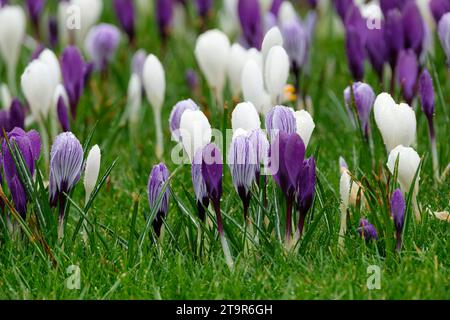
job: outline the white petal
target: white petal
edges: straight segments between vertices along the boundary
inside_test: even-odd
[[[242,71],[245,65],[247,58],[247,52],[240,44],[236,43],[231,46],[229,59],[228,66],[228,77],[232,93],[234,97],[238,97],[241,92],[241,85]]]
[[[180,122],[180,134],[183,146],[192,163],[195,154],[198,149],[203,147],[211,142],[212,133],[210,124],[207,118],[202,111],[198,110],[193,111],[189,109],[183,112]]]
[[[257,110],[251,102],[244,102],[238,104],[234,109],[232,113],[232,120],[231,118],[233,132],[239,129],[243,129],[247,131],[251,131],[255,129],[259,129],[261,126],[260,119]]]
[[[280,46],[275,46],[270,49],[265,62],[265,66],[264,71],[266,88],[270,96],[271,96],[272,104],[277,104],[281,103],[284,95],[284,88],[287,82],[289,74],[289,66],[290,68],[289,58],[285,50]]]
[[[86,164],[84,180],[84,185],[86,192],[86,194],[90,194],[93,190],[97,182],[98,177],[100,169],[101,157],[101,153],[100,149],[98,145],[94,145],[91,149],[86,160]]]
[[[166,84],[165,79],[165,73],[162,65],[158,58],[154,55],[150,54],[147,58],[144,65],[143,76],[143,82],[147,97],[149,102],[155,110],[160,110],[163,104],[164,100]]]
[[[6,64],[13,66],[17,65],[17,61],[20,54],[20,49],[25,35],[26,21],[25,14],[22,8],[16,5],[8,5],[0,9],[0,52]]]
[[[276,26],[270,29],[266,34],[263,40],[261,52],[262,52],[263,58],[265,60],[269,51],[272,47],[276,45],[283,46],[283,40],[282,35],[278,27]]]
[[[315,124],[312,117],[311,116],[307,111],[303,110],[299,111],[296,111],[294,115],[295,115],[297,128],[297,132],[300,136],[305,144],[305,148],[307,147],[310,140],[312,134],[315,128]]]

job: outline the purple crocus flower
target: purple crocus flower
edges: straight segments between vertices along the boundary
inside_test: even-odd
[[[442,47],[445,53],[446,54],[448,67],[450,68],[450,13],[445,13],[442,17],[439,22],[438,27],[438,34],[441,44]]]
[[[416,55],[412,49],[402,50],[399,54],[396,69],[397,80],[401,87],[403,96],[409,105],[411,103],[415,95],[415,91],[418,75],[418,68],[419,70],[418,60]]]
[[[369,121],[370,113],[372,109],[375,99],[375,94],[372,88],[368,84],[360,82],[353,83],[352,89],[348,87],[344,90],[344,98],[346,106],[351,114],[353,114],[351,109],[352,103],[352,90],[353,92],[354,100],[361,127],[365,134],[367,139],[369,128]]]
[[[194,191],[196,197],[196,201],[199,218],[204,222],[205,220],[205,208],[207,208],[209,204],[209,200],[205,182],[202,175],[202,149],[200,149],[195,153],[191,169],[191,175]]]
[[[39,33],[39,20],[42,12],[44,8],[45,2],[44,0],[26,0],[26,7],[28,11],[30,18],[31,21],[35,29],[36,33]]]
[[[446,0],[432,0],[429,2],[429,6],[436,23],[438,23],[443,15],[448,12],[450,12],[450,1]]]
[[[396,245],[397,251],[401,251],[402,237],[402,232],[404,223],[405,215],[405,209],[406,207],[404,198],[402,193],[400,189],[397,189],[393,192],[390,204],[391,208],[391,215],[392,215],[396,231],[397,247]]]
[[[130,42],[134,42],[135,32],[135,9],[133,0],[114,0],[114,7],[116,15],[119,21],[122,28],[128,36]]]
[[[173,17],[173,0],[156,0],[156,18],[158,25],[161,38],[165,41],[169,35]]]
[[[248,210],[251,196],[250,189],[255,179],[255,174],[259,164],[257,161],[257,154],[249,135],[245,132],[240,133],[239,130],[232,139],[228,156],[228,162],[230,169],[233,183],[236,190],[243,203],[244,214],[244,218],[248,223]]]
[[[152,223],[155,233],[159,238],[161,233],[161,228],[163,224],[163,220],[167,217],[169,202],[169,197],[170,191],[168,183],[169,176],[169,172],[166,166],[162,162],[160,164],[153,166],[152,170],[149,176],[147,192],[150,209],[151,211],[155,211],[155,216]]]
[[[172,137],[175,141],[180,142],[181,142],[180,131],[179,133],[181,117],[185,110],[194,110],[192,111],[199,110],[199,109],[198,105],[192,100],[190,99],[186,99],[188,100],[183,100],[177,103],[173,108],[170,114],[169,121],[170,130],[172,135]]]
[[[385,16],[389,13],[388,12],[394,9],[399,9],[399,8],[398,4],[399,0],[380,0],[380,6],[384,16]]]
[[[366,243],[372,240],[378,240],[378,235],[376,229],[367,219],[361,218],[359,223],[359,227],[357,230],[360,236],[365,239]]]
[[[368,28],[366,19],[362,17],[361,11],[360,11],[359,7],[355,5],[351,5],[347,10],[347,13],[344,21],[345,29],[348,31],[351,27],[356,32],[358,32],[360,38],[364,45],[366,41]]]
[[[65,194],[69,194],[80,179],[84,154],[83,149],[79,141],[73,133],[69,132],[63,132],[56,137],[52,146],[50,156],[50,176],[49,180],[50,204],[52,207],[56,207],[59,203],[59,221],[58,236],[60,240],[63,237],[64,231],[64,222],[66,198]]]
[[[76,112],[77,106],[84,89],[85,74],[84,71],[85,62],[78,48],[74,46],[69,46],[63,51],[61,59],[61,68],[63,81],[65,89],[67,93],[69,99],[69,103],[73,119],[77,118],[76,117]]]
[[[405,48],[409,48],[413,49],[418,56],[420,56],[425,35],[425,25],[418,7],[414,1],[408,1],[404,6],[402,12],[402,18],[404,33],[405,44]]]
[[[204,20],[207,16],[211,9],[213,5],[213,1],[211,0],[196,0],[195,5],[196,3],[196,8],[199,16]]]
[[[384,37],[384,22],[381,22],[380,28],[368,29],[367,32],[366,46],[367,54],[371,64],[373,67],[379,78],[379,79],[383,79],[383,73],[384,65],[387,59],[387,49]]]
[[[263,28],[260,9],[259,0],[238,0],[238,13],[242,31],[245,40],[248,46],[260,50],[263,38]]]
[[[61,95],[58,99],[57,104],[57,116],[63,131],[65,132],[70,131],[70,122],[68,114],[68,109],[65,102],[63,97]]]
[[[384,34],[387,50],[389,62],[393,70],[397,61],[397,57],[399,53],[404,47],[404,34],[403,27],[402,16],[399,10],[395,9],[389,11],[385,17],[385,25]]]
[[[189,89],[189,90],[193,91],[197,90],[199,84],[198,80],[198,76],[196,72],[192,69],[188,69],[185,74],[185,77],[187,85]]]
[[[364,67],[365,51],[364,42],[361,37],[361,33],[353,27],[348,27],[346,34],[346,52],[350,70],[353,78],[358,81],[362,80],[364,76]]]
[[[293,110],[288,107],[279,105],[280,106],[276,106],[269,111],[266,117],[266,128],[271,140],[274,140],[278,132],[284,132],[289,134],[296,132],[296,120],[294,115]]]
[[[55,48],[57,46],[58,42],[59,33],[58,28],[58,23],[56,17],[52,16],[50,16],[48,22],[48,37],[49,44],[51,48]]]
[[[24,124],[25,116],[24,111],[22,105],[16,97],[12,102],[9,110],[7,109],[0,110],[0,134],[3,134],[3,129],[6,133],[10,131],[16,127],[24,129]]]
[[[120,38],[120,32],[118,28],[110,24],[102,23],[92,28],[87,35],[85,41],[85,45],[86,49],[93,61],[97,70],[105,71],[109,62],[111,61],[116,51],[119,44]]]
[[[5,139],[3,140],[2,147],[2,159],[5,178],[13,200],[15,208],[22,218],[25,218],[27,210],[27,194],[20,178],[19,172],[17,171],[13,156]],[[14,143],[16,144],[32,177],[35,171],[35,162],[39,159],[41,147],[40,135],[34,130],[27,132],[20,128],[15,128],[7,134],[11,148],[14,148]]]

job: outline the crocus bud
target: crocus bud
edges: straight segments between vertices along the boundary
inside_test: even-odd
[[[290,1],[282,1],[278,12],[278,22],[282,24],[294,19],[297,19],[297,13],[293,5]]]
[[[230,169],[233,183],[236,190],[243,203],[244,213],[244,218],[248,219],[248,209],[250,202],[251,195],[250,190],[252,184],[255,179],[255,174],[258,166],[256,150],[254,149],[254,145],[249,137],[248,132],[242,129],[237,129],[234,134],[230,147],[228,155],[228,162]]]
[[[120,32],[118,28],[110,24],[102,23],[92,28],[87,35],[85,41],[85,46],[86,50],[94,62],[95,68],[102,71],[106,70],[108,64],[112,59],[117,49],[120,39]]]
[[[375,28],[367,30],[366,48],[368,57],[379,78],[382,79],[383,73],[384,65],[387,59],[387,45],[384,38],[384,22],[381,21],[380,28]]]
[[[404,34],[402,20],[402,16],[400,12],[396,9],[389,11],[385,17],[385,26],[384,35],[386,44],[388,49],[389,61],[392,67],[396,66],[397,57],[398,53],[404,48]]]
[[[299,134],[303,141],[305,145],[305,147],[307,147],[310,140],[312,134],[315,128],[315,124],[312,117],[311,116],[307,111],[303,110],[299,111],[296,111],[294,114],[296,121],[296,130],[297,134]]]
[[[345,159],[341,156],[339,158],[339,166],[341,174],[347,170],[348,170],[348,166]]]
[[[447,63],[450,68],[450,12],[445,14],[444,14],[440,20],[438,26],[438,34],[441,44],[442,47],[446,55],[447,59]]]
[[[39,20],[45,4],[44,0],[27,0],[26,3],[27,9],[31,20],[37,32],[38,32],[39,24]]]
[[[261,49],[261,45],[263,38],[263,30],[260,5],[258,0],[238,0],[238,13],[243,35],[245,40],[249,47],[253,47],[259,50]]]
[[[55,89],[51,71],[45,63],[39,60],[33,60],[26,68],[21,78],[21,84],[22,90],[30,107],[32,113],[35,119],[41,120],[46,119],[50,109],[54,91]]]
[[[390,204],[391,210],[391,214],[393,218],[394,224],[396,231],[397,247],[397,251],[401,251],[402,236],[402,232],[404,223],[406,206],[403,194],[400,189],[397,189],[393,192]]]
[[[429,121],[432,120],[435,109],[435,98],[434,94],[433,81],[427,69],[424,69],[420,77],[419,84],[420,93],[422,110],[426,116]]]
[[[62,130],[65,132],[70,131],[70,122],[68,114],[68,108],[64,99],[61,95],[58,99],[57,106],[57,113],[58,119],[61,125]]]
[[[73,10],[69,10],[65,9],[65,13],[59,23],[61,27],[65,29],[63,32],[67,33],[68,32],[75,36],[75,40],[78,45],[81,45],[90,29],[96,24],[100,17],[103,9],[103,0],[70,0],[69,6],[73,5],[79,9],[79,28],[69,29],[70,23],[68,25],[67,21],[72,21],[69,19],[74,18],[69,15],[73,14]]]
[[[420,56],[425,35],[425,23],[423,19],[419,9],[415,1],[407,1],[404,6],[402,12],[402,20],[404,32],[405,40],[405,48],[411,48],[419,56]]]
[[[352,88],[348,87],[344,90],[344,97],[346,106],[350,111],[352,103],[352,89],[353,91],[353,97],[361,127],[367,138],[368,132],[369,120],[371,111],[374,104],[375,98],[375,94],[371,86],[365,83],[357,82],[353,84]]]
[[[281,4],[282,4],[283,0],[273,0],[271,5],[270,8],[270,12],[276,17],[278,16]]]
[[[9,122],[10,128],[11,130],[17,127],[18,128],[24,129],[25,125],[25,116],[24,109],[20,101],[16,98],[14,98],[11,104],[11,106],[9,110]]]
[[[308,35],[305,29],[301,23],[298,19],[292,19],[288,21],[281,26],[281,30],[283,37],[283,45],[289,57],[290,61],[291,68],[294,73],[298,73],[307,61],[309,44]]]
[[[205,182],[202,175],[202,147],[196,151],[191,167],[191,177],[195,195],[196,197],[196,201],[199,218],[204,222],[205,220],[205,211],[209,204],[209,200]]]
[[[128,36],[130,42],[133,42],[135,35],[135,9],[133,0],[114,0],[114,10],[122,28]]]
[[[416,54],[410,49],[400,51],[398,56],[396,70],[397,80],[401,87],[403,96],[408,104],[412,104],[411,103],[414,97],[418,74],[418,60]]]
[[[216,29],[207,31],[199,36],[197,39],[194,53],[198,64],[210,87],[215,92],[217,100],[218,99],[220,103],[222,99],[222,93],[225,82],[226,71],[228,64],[230,45],[228,38],[224,33]]]
[[[365,49],[363,40],[361,37],[360,32],[353,27],[348,27],[346,34],[346,51],[350,70],[354,80],[362,80],[364,76],[364,67]]]
[[[344,21],[347,14],[348,10],[353,4],[353,0],[335,0],[334,2],[334,6],[336,10],[342,21]]]
[[[169,200],[170,189],[168,183],[169,176],[169,172],[166,166],[162,163],[154,166],[153,167],[149,177],[147,190],[149,205],[151,211],[155,210],[156,212],[153,222],[152,222],[155,233],[158,237],[160,237],[163,221],[166,217],[168,212]],[[158,203],[159,197],[161,199]]]
[[[8,146],[6,140],[3,140],[2,147],[2,162],[6,181],[14,203],[14,207],[24,219],[27,211],[27,201],[28,199],[26,191],[21,181],[20,176],[15,164],[14,159]],[[38,133],[33,130],[26,132],[20,128],[15,128],[7,134],[11,146],[14,151],[14,143],[16,144],[32,177],[35,171],[35,162],[39,159],[41,147],[40,137]]]
[[[49,49],[45,49],[39,54],[38,59],[46,64],[49,69],[52,82],[53,90],[53,91],[56,90],[57,85],[61,82],[61,69],[59,61],[57,57],[54,52]]]
[[[261,50],[263,55],[263,59],[265,62],[268,53],[270,49],[274,46],[278,45],[279,46],[283,46],[283,38],[282,34],[280,30],[277,26],[275,26],[268,30],[264,37]]]
[[[161,158],[164,149],[163,146],[163,136],[161,120],[161,110],[163,105],[165,94],[166,85],[165,76],[165,72],[161,63],[155,55],[151,54],[147,58],[144,65],[143,80],[143,84],[146,92],[147,98],[153,109],[154,113],[157,138],[156,147],[156,154],[158,158]]]
[[[241,92],[242,85],[241,84],[242,75],[242,71],[247,61],[247,52],[239,43],[235,43],[230,47],[230,52],[228,65],[227,72],[230,85],[230,88],[234,98],[238,98]]]
[[[169,121],[170,130],[172,135],[172,137],[175,141],[180,142],[181,142],[180,130],[180,126],[181,118],[183,114],[186,110],[190,110],[194,111],[199,110],[199,108],[197,104],[192,100],[190,99],[186,99],[188,100],[183,100],[177,103],[173,108],[170,114]]]
[[[299,214],[299,220],[297,228],[296,237],[297,241],[300,238],[303,232],[304,224],[306,216],[312,205],[314,197],[315,192],[316,178],[316,166],[314,157],[310,157],[310,158],[303,161],[302,167],[300,172],[297,177],[295,182],[296,188],[296,194],[298,206]]]
[[[185,74],[185,77],[188,88],[192,91],[196,91],[198,89],[198,85],[199,85],[197,73],[193,70],[192,69],[188,69]]]
[[[180,124],[180,134],[182,143],[185,150],[192,164],[192,162],[197,151],[197,150],[201,149],[211,141],[212,134],[211,127],[208,120],[202,111],[198,110],[194,111],[188,109],[183,112],[181,117]]]
[[[236,133],[237,129],[242,129],[249,132],[255,129],[260,129],[261,125],[260,119],[257,110],[251,102],[244,102],[238,104],[233,110],[231,119],[233,132]]]
[[[101,157],[101,153],[100,149],[98,145],[94,145],[89,152],[86,161],[85,171],[84,178],[85,198],[87,203],[93,190],[96,185],[99,174],[100,168]]]
[[[291,108],[283,106],[276,106],[270,110],[266,117],[266,128],[271,139],[272,142],[280,131],[289,134],[295,133],[297,129],[296,120],[294,112]]]
[[[141,83],[142,82],[143,76],[144,65],[148,55],[146,51],[144,49],[140,49],[133,55],[132,62],[132,73],[134,73],[138,75],[140,79]]]
[[[264,72],[264,76],[266,87],[268,92],[271,97],[272,104],[281,103],[285,87],[288,79],[289,73],[289,58],[285,50],[280,46],[275,46],[270,49],[265,62]]]
[[[58,26],[58,22],[56,18],[57,17],[51,16],[48,21],[48,40],[51,48],[55,48],[57,46],[59,37]]]
[[[374,109],[375,121],[380,131],[387,149],[389,152],[397,146],[400,145],[409,146],[414,142],[416,133],[416,117],[414,111],[405,103],[396,104],[392,97],[387,93],[382,93],[375,98]]]
[[[378,235],[376,229],[367,219],[361,218],[359,223],[359,227],[357,230],[360,236],[367,242],[368,242],[372,240],[378,240]]]
[[[244,100],[252,102],[260,114],[266,114],[271,106],[270,96],[268,94],[265,90],[263,77],[261,69],[255,61],[250,60],[246,63],[242,73],[242,79],[241,81]]]
[[[84,89],[85,80],[85,76],[84,71],[85,63],[80,51],[76,46],[70,46],[65,48],[62,54],[61,59],[61,67],[63,82],[69,99],[69,103],[73,119],[75,119],[76,115],[76,110],[80,99]]]
[[[139,75],[133,72],[129,81],[127,93],[127,97],[128,119],[131,127],[132,127],[139,122],[140,114],[140,110],[142,102],[142,84]]]
[[[172,22],[173,14],[173,0],[157,0],[156,5],[156,17],[159,29],[160,35],[163,40],[167,39],[168,35],[169,35]]]

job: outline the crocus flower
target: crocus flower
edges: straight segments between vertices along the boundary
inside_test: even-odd
[[[58,23],[56,18],[54,16],[50,16],[52,17],[49,17],[48,26],[48,40],[51,48],[55,48],[57,46],[59,37]]]
[[[205,214],[207,207],[208,209],[209,201],[208,193],[207,191],[205,182],[202,175],[202,154],[203,150],[201,148],[196,151],[191,167],[191,177],[195,195],[196,197],[196,202],[198,214],[200,219],[204,222],[206,217]]]
[[[162,163],[154,166],[153,167],[149,177],[147,190],[149,205],[151,211],[155,210],[155,216],[152,222],[153,227],[156,235],[160,238],[163,221],[166,217],[168,212],[169,200],[170,189],[168,184],[169,172],[166,166]],[[159,198],[161,200],[158,202]]]
[[[73,46],[68,46],[63,52],[61,58],[61,66],[63,82],[68,95],[71,112],[74,120],[76,116],[76,112],[79,101],[84,89],[84,69],[85,63],[80,51],[77,47]]]
[[[52,89],[53,93],[56,89],[56,88],[61,81],[61,69],[60,64],[57,57],[54,52],[49,49],[45,48],[40,53],[37,58],[38,59],[46,64],[49,69],[50,73],[49,73],[52,83]]]
[[[417,56],[420,56],[425,35],[425,25],[418,7],[415,1],[407,1],[404,6],[402,12],[402,20],[404,31],[405,44],[405,48],[411,48],[415,52]]]
[[[421,101],[422,110],[427,118],[429,130],[429,134],[432,153],[433,169],[435,181],[439,181],[439,164],[436,143],[436,139],[433,121],[433,118],[435,110],[435,98],[433,85],[433,81],[428,71],[425,68],[420,77],[419,86]]]
[[[261,16],[261,11],[260,6],[258,0],[238,0],[237,8],[242,31],[245,40],[249,47],[255,48],[259,50],[261,49],[261,45],[263,38],[263,28]]]
[[[230,169],[233,183],[236,190],[243,203],[244,214],[244,218],[248,224],[249,223],[248,210],[251,196],[250,189],[255,179],[255,174],[258,166],[256,150],[246,130],[241,129],[236,130],[232,139],[228,155],[228,162]]]
[[[257,110],[251,102],[245,102],[237,104],[232,113],[231,119],[233,132],[235,133],[238,129],[242,129],[249,132],[256,129],[260,129],[261,125],[260,119]]]
[[[171,114],[170,112],[169,123],[170,129],[172,136],[173,139],[178,142],[181,142],[180,127],[181,118],[184,112],[189,109],[194,111],[199,110],[199,108],[197,104],[192,100],[190,99],[186,99],[188,100],[183,100],[177,103],[172,109]]]
[[[387,48],[388,56],[392,70],[395,66],[397,61],[397,57],[399,53],[404,47],[404,34],[403,27],[402,16],[400,11],[396,9],[389,11],[385,17],[385,24],[384,35]]]
[[[361,218],[359,223],[359,227],[357,230],[360,236],[366,240],[366,242],[368,242],[372,240],[378,240],[378,235],[376,229],[367,219]]]
[[[264,68],[264,77],[267,91],[271,98],[272,105],[278,104],[282,102],[282,98],[284,94],[284,89],[286,85],[289,75],[289,58],[284,48],[280,46],[273,46],[269,51],[266,58]]]
[[[409,49],[400,51],[397,61],[396,72],[397,80],[401,87],[403,96],[408,104],[411,104],[415,94],[415,90],[418,76],[418,72],[419,66],[417,57],[413,50]]]
[[[147,99],[151,105],[154,113],[155,126],[156,130],[156,154],[158,158],[162,157],[164,149],[161,119],[161,110],[164,102],[166,86],[165,73],[164,69],[159,59],[154,54],[149,54],[144,65],[143,78],[143,83],[147,97]]]
[[[363,40],[360,35],[359,31],[352,27],[348,27],[346,34],[346,50],[349,66],[353,79],[359,81],[363,79],[364,75],[364,69],[365,49]]]
[[[44,8],[45,2],[44,0],[26,0],[26,5],[29,15],[34,27],[36,32],[39,33],[39,20],[42,12]]]
[[[242,91],[245,102],[246,101],[252,102],[260,114],[266,115],[271,106],[271,99],[268,93],[266,92],[264,84],[264,80],[262,72],[262,68],[258,66],[257,62],[253,60],[248,60],[242,72],[242,77],[241,81],[242,87]]]
[[[296,121],[293,110],[291,108],[283,106],[276,106],[266,115],[266,128],[271,139],[274,140],[279,132],[284,132],[290,134],[296,132]]]
[[[27,201],[28,199],[26,191],[23,185],[16,167],[13,156],[5,139],[3,140],[2,149],[2,162],[5,175],[5,178],[13,200],[15,208],[24,219],[27,211]],[[16,144],[18,149],[22,156],[31,176],[33,176],[35,171],[35,162],[39,159],[41,147],[40,137],[38,133],[33,130],[26,132],[22,129],[17,127],[7,134],[12,149],[14,150],[14,144]]]
[[[405,210],[406,206],[402,191],[399,189],[397,189],[393,192],[390,204],[391,210],[391,215],[392,215],[396,231],[396,237],[397,243],[396,247],[397,251],[401,251],[402,239],[402,234],[405,216]]]
[[[276,45],[283,46],[283,36],[280,30],[277,26],[274,26],[268,30],[264,37],[261,47],[261,51],[263,55],[263,59],[265,62],[268,53],[271,48]],[[291,23],[285,23],[288,25]]]
[[[130,42],[134,42],[135,32],[135,9],[133,0],[114,0],[114,7],[116,15],[119,21],[122,28],[128,36]]]
[[[128,120],[130,125],[130,130],[134,130],[139,121],[140,117],[140,112],[142,101],[142,83],[138,74],[132,73],[129,81],[127,93]]]
[[[55,138],[50,155],[50,181],[49,185],[50,199],[50,203],[52,207],[56,207],[59,203],[59,219],[58,238],[61,239],[64,233],[64,221],[66,198],[64,194],[69,194],[79,180],[81,174],[83,159],[83,149],[79,141],[72,132],[65,132],[60,134]]]
[[[384,37],[384,22],[381,21],[380,28],[375,28],[367,30],[367,34],[366,45],[367,54],[371,64],[378,75],[379,79],[382,79],[383,73],[384,65],[387,59],[387,46]]]
[[[196,152],[211,142],[212,134],[211,126],[207,118],[203,112],[199,110],[195,110],[195,111],[187,109],[183,113],[181,117],[180,124],[180,133],[181,139],[184,149],[187,154],[189,158],[191,163],[194,159]]]
[[[70,122],[68,114],[68,108],[64,99],[61,95],[58,99],[57,106],[57,113],[58,119],[61,125],[62,130],[65,132],[70,131]]]
[[[267,137],[266,133],[260,129],[254,129],[249,133],[249,138],[252,143],[257,157],[256,161],[258,165],[254,168],[256,169],[255,176],[255,180],[259,185],[260,179],[260,175],[261,169],[260,165],[266,165],[268,161],[268,154],[270,146]]]
[[[201,169],[208,196],[213,205],[216,216],[218,229],[224,253],[228,265],[232,270],[233,266],[233,263],[228,245],[225,236],[223,227],[220,203],[222,192],[222,173],[223,169],[222,160],[222,156],[219,149],[215,144],[212,143],[205,146],[202,151],[202,165]]]
[[[335,8],[342,21],[345,21],[346,16],[349,8],[354,5],[353,2],[353,0],[335,0],[334,3]]]
[[[0,131],[3,135],[3,131],[8,132],[12,130],[16,127],[24,129],[24,123],[25,117],[24,110],[20,101],[16,98],[14,98],[9,109],[4,109],[0,110]]]
[[[437,24],[439,22],[441,18],[445,13],[450,12],[450,2],[447,0],[430,0],[429,3],[430,10]]]
[[[374,111],[375,121],[388,151],[389,152],[397,146],[400,145],[409,146],[414,142],[416,133],[416,117],[413,109],[408,105],[404,103],[397,104],[388,93],[381,93],[376,97],[374,104]]]
[[[111,61],[117,49],[120,39],[120,32],[118,28],[110,24],[102,23],[92,28],[87,35],[85,41],[85,47],[88,53],[92,59],[94,63],[97,70],[105,71],[109,62]]]
[[[173,14],[173,0],[156,0],[156,17],[158,25],[161,38],[165,41],[169,35],[172,22]]]
[[[101,157],[101,153],[100,149],[98,145],[94,145],[89,152],[86,161],[84,173],[84,182],[83,180],[85,191],[85,205],[87,204],[96,185],[99,174],[100,168]],[[87,224],[88,224],[86,219],[84,219],[83,222],[84,229],[83,233],[83,237],[85,242],[87,241]]]
[[[353,89],[353,97],[361,127],[367,139],[368,136],[369,128],[369,119],[370,115],[375,99],[375,94],[372,88],[368,84],[360,82],[357,82],[352,85],[352,90],[349,86],[344,91],[344,96],[346,105],[349,110],[351,110],[353,101],[352,98],[352,91]]]
[[[440,20],[438,26],[438,34],[441,44],[442,47],[447,57],[447,63],[450,68],[450,12],[445,14],[444,14]]]
[[[410,191],[415,176],[420,164],[420,158],[416,151],[412,148],[399,145],[390,152],[388,159],[387,166],[392,175],[393,173],[394,175],[396,162],[398,161],[398,181],[400,185],[401,190],[405,193]],[[412,190],[412,198],[415,214],[417,221],[421,219],[417,201],[417,196],[419,189],[420,172],[419,174],[418,172],[415,184]]]
[[[297,134],[299,134],[303,141],[305,145],[305,149],[308,146],[311,136],[315,128],[315,124],[312,117],[311,116],[306,110],[302,110],[300,111],[296,111],[294,114],[296,121],[296,130]]]
[[[242,86],[241,82],[242,76],[242,71],[247,61],[248,57],[247,50],[237,43],[234,43],[230,49],[229,58],[229,62],[227,68],[227,73],[231,91],[234,99],[238,101]]]
[[[220,107],[222,107],[222,93],[225,82],[227,66],[229,57],[230,45],[228,37],[222,32],[216,29],[213,29],[201,34],[197,39],[194,53],[198,64],[207,81],[210,88],[214,93]]]

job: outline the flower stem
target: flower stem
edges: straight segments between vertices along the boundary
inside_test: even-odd
[[[437,153],[436,139],[434,127],[432,118],[428,119],[429,132],[431,149],[432,157],[433,170],[435,183],[437,183],[440,181],[439,166],[438,151]]]
[[[230,270],[233,270],[234,263],[231,255],[227,240],[226,239],[223,228],[221,213],[220,204],[220,200],[218,201],[213,201],[214,203],[214,207],[216,214],[218,229],[222,247],[224,254],[226,262]]]
[[[292,242],[292,211],[293,201],[292,197],[287,197],[286,202],[286,220],[285,239],[285,248],[290,249]]]
[[[156,135],[157,140],[155,152],[158,159],[161,159],[164,151],[163,140],[163,135],[161,121],[161,113],[159,109],[157,111],[155,108],[154,112]]]
[[[396,248],[397,252],[400,252],[401,251],[402,243],[402,234],[401,230],[396,232],[396,240],[397,240],[396,244]]]
[[[13,96],[17,96],[17,87],[15,78],[16,74],[16,63],[15,63],[11,65],[8,65],[7,70],[8,85],[10,90],[11,91]]]

